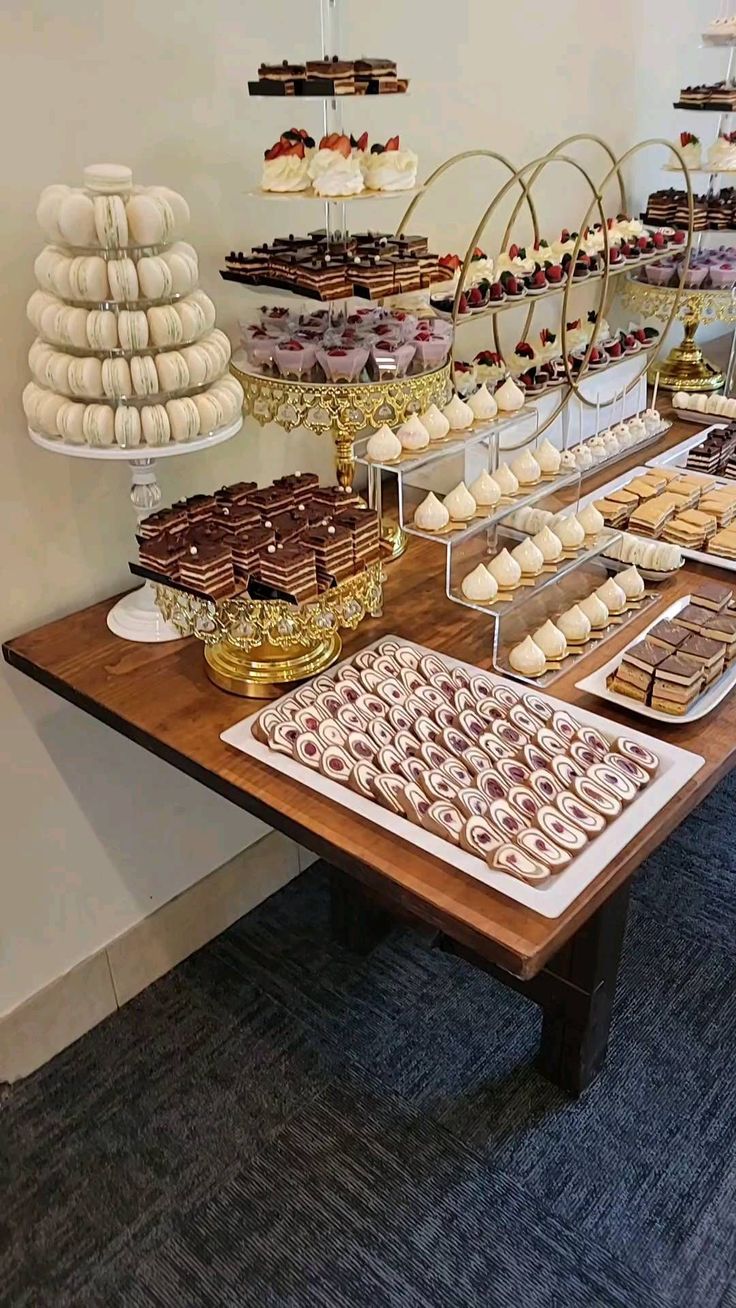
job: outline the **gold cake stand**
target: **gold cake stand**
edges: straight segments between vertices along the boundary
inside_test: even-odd
[[[208,677],[219,687],[236,695],[265,699],[277,697],[286,686],[313,676],[334,663],[343,648],[339,628],[353,630],[368,616],[381,616],[383,573],[379,562],[320,595],[316,601],[299,605],[273,600],[254,600],[247,596],[214,601],[168,586],[156,585],[156,600],[163,615],[184,635],[193,635],[203,642]]]
[[[244,389],[244,412],[255,418],[261,426],[274,421],[287,432],[301,426],[319,435],[330,433],[335,444],[337,479],[343,487],[352,487],[355,472],[354,439],[368,428],[374,429],[384,424],[397,427],[413,412],[421,412],[433,403],[442,408],[451,394],[450,365],[407,377],[375,382],[338,384],[307,382],[262,374],[248,366],[238,353],[231,364],[231,370]],[[407,537],[396,523],[382,520],[381,537],[385,558],[398,558],[406,549]]]
[[[736,323],[736,301],[730,289],[692,289],[650,285],[633,276],[626,282],[621,294],[622,302],[634,308],[644,316],[664,320],[670,317],[674,298],[680,296],[674,316],[684,327],[683,339],[670,353],[664,363],[650,366],[649,379],[653,381],[653,373],[659,370],[661,387],[673,391],[711,392],[724,385],[724,374],[706,359],[701,348],[696,344],[695,335],[699,325],[718,322],[729,324]]]

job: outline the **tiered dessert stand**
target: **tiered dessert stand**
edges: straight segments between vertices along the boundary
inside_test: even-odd
[[[107,444],[94,444],[80,438],[75,442],[45,433],[29,423],[29,435],[35,444],[52,453],[69,457],[127,463],[131,473],[130,496],[138,522],[161,504],[161,493],[155,466],[159,459],[201,451],[233,437],[242,427],[242,410],[232,420],[184,442],[170,439],[163,444],[146,444],[138,426],[135,438],[127,445],[116,439]],[[107,624],[117,636],[136,642],[162,642],[181,638],[184,633],[161,615],[153,585],[149,582],[122,598],[109,610]],[[110,409],[113,421],[119,409],[134,408],[141,412],[146,405],[165,405],[168,400],[202,394],[228,372],[227,361],[203,384],[146,395],[120,394],[113,398],[62,389],[60,393],[69,400]],[[149,357],[155,361],[157,356],[197,342],[211,330],[211,325],[170,347],[141,346],[131,350],[119,346],[103,349],[62,343],[40,327],[38,340],[73,358],[92,358],[100,361]],[[156,298],[83,299],[47,293],[60,310],[65,308],[107,311],[118,319],[121,313],[171,305],[185,298],[184,293],[172,293]],[[162,254],[171,248],[171,239],[150,245],[78,246],[56,240],[48,249],[73,258],[96,255],[105,261],[129,259],[137,265],[142,257]],[[130,169],[109,165],[85,170],[86,193],[91,199],[107,194],[115,196],[133,194]],[[53,392],[49,380],[35,376],[41,390]],[[196,289],[196,278],[190,289]]]

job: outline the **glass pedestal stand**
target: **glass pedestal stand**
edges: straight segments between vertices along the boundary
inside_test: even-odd
[[[139,446],[131,448],[72,445],[42,435],[29,428],[29,435],[35,444],[52,453],[79,458],[128,463],[131,472],[130,497],[138,523],[159,506],[162,497],[155,466],[157,459],[204,450],[231,438],[241,429],[243,419],[241,415],[235,422],[205,437],[183,444],[170,444],[163,446]],[[155,588],[148,580],[142,587],[124,596],[112,607],[107,616],[107,625],[114,634],[126,640],[142,643],[159,643],[181,639],[184,633],[166,619],[157,605]]]

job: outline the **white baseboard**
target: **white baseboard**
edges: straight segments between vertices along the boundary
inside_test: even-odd
[[[315,856],[274,830],[101,949],[0,1018],[0,1082],[12,1082],[29,1075],[141,991],[270,896],[315,861]]]

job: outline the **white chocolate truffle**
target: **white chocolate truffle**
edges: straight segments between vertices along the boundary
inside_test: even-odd
[[[484,469],[479,476],[471,483],[469,490],[479,507],[493,507],[501,497],[501,491],[496,480]]]
[[[537,676],[544,672],[546,667],[546,658],[544,653],[531,636],[527,636],[521,643],[512,648],[509,654],[509,663],[514,670],[526,676]]]
[[[636,416],[629,421],[628,426],[629,436],[634,442],[638,442],[644,439],[647,434],[646,427],[643,421],[639,416]]]
[[[509,376],[497,390],[494,397],[497,405],[498,411],[506,413],[519,411],[525,404],[525,393]]]
[[[535,451],[534,456],[537,462],[541,472],[545,475],[554,475],[559,471],[561,463],[561,452],[545,437]]]
[[[401,441],[385,423],[370,437],[366,447],[366,455],[369,461],[380,463],[395,461],[401,455],[402,449]]]
[[[692,396],[691,408],[697,412],[706,413],[708,408],[708,397],[705,395]]]
[[[454,431],[466,430],[472,425],[474,418],[472,409],[456,393],[442,411],[450,425],[450,429]]]
[[[579,607],[588,619],[593,630],[601,629],[609,624],[609,609],[598,593],[595,592],[579,601]]]
[[[478,390],[468,397],[467,404],[471,410],[476,421],[487,421],[497,416],[498,406],[492,393],[488,391],[487,385],[483,382]]]
[[[574,471],[577,466],[576,456],[573,450],[564,450],[561,455],[560,468],[562,472]]]
[[[476,568],[462,579],[461,588],[463,595],[471,601],[485,603],[492,601],[497,596],[498,586],[496,580],[484,564],[480,563]]]
[[[452,520],[459,522],[469,521],[474,515],[477,508],[476,501],[462,481],[445,496],[443,503]]]
[[[416,414],[412,414],[401,426],[398,430],[397,435],[403,449],[410,451],[419,451],[426,448],[429,444],[429,434]]]
[[[500,589],[513,589],[519,584],[521,577],[521,568],[519,564],[512,556],[506,548],[505,548],[486,565],[489,571],[496,581]]]
[[[603,529],[605,524],[603,516],[593,503],[580,510],[576,516],[578,522],[582,527],[586,537],[596,537]]]
[[[629,428],[629,423],[621,421],[612,430],[613,434],[617,437],[621,449],[627,448],[633,443]]]
[[[645,588],[645,583],[634,565],[618,573],[616,580],[617,583],[625,595],[627,599],[632,600],[640,597],[644,594]]]
[[[438,499],[432,491],[417,507],[414,516],[414,525],[419,529],[431,532],[440,531],[446,527],[449,521],[449,512]]]
[[[654,435],[659,429],[661,425],[661,416],[658,410],[650,406],[643,414],[643,420],[648,435]],[[720,398],[724,398],[724,403],[723,412],[724,416],[730,416],[729,411],[729,406],[731,402],[723,397]]]
[[[609,430],[608,432],[604,433],[602,437],[607,458],[608,457],[613,457],[621,452],[621,445],[619,440],[614,431]]]
[[[588,470],[596,461],[596,456],[600,457],[599,452],[591,449],[587,443],[583,442],[574,447],[574,463],[576,468],[582,471]]]
[[[447,418],[433,402],[419,417],[428,434],[431,442],[445,439],[450,429],[450,424]]]
[[[535,485],[540,479],[541,474],[540,465],[529,450],[523,450],[511,464],[511,469],[520,485]]]
[[[511,469],[507,464],[501,463],[493,475],[493,479],[499,487],[503,496],[512,496],[518,491],[519,487],[518,481]]]
[[[565,550],[572,550],[580,548],[583,544],[585,539],[585,530],[576,516],[572,514],[556,518],[552,525],[555,533],[559,538]]]
[[[591,623],[579,605],[574,605],[556,619],[556,625],[563,634],[569,644],[581,644],[588,640],[591,630]]]
[[[533,633],[533,639],[542,651],[547,659],[556,661],[564,658],[567,653],[567,642],[563,633],[551,620],[547,620],[544,625]]]
[[[561,558],[563,547],[559,538],[547,524],[532,537],[532,542],[540,552],[545,563],[555,563]]]
[[[623,612],[626,607],[626,594],[622,587],[610,576],[607,581],[601,586],[595,592],[608,608],[609,612],[613,615]]]
[[[544,565],[544,557],[541,551],[528,536],[511,551],[512,558],[516,560],[520,567],[523,575],[536,576],[541,572]]]

